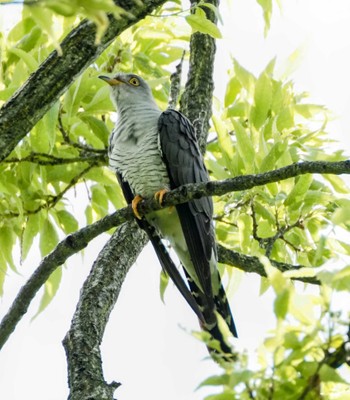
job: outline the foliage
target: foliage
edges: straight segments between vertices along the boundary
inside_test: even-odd
[[[213,179],[223,179],[239,175],[261,173],[300,161],[333,161],[347,159],[341,150],[329,152],[329,141],[325,142],[328,111],[324,107],[307,103],[305,94],[294,93],[292,81],[279,81],[273,76],[274,60],[270,63],[257,79],[233,59],[233,67],[227,88],[223,107],[218,106],[218,113],[213,119],[217,140],[213,140],[208,147],[208,165],[213,174]],[[220,199],[216,206],[217,234],[219,240],[235,249],[259,256],[265,254],[277,261],[314,267],[322,265],[328,260],[343,255],[349,255],[349,249],[338,235],[330,233],[335,229],[347,229],[347,220],[336,216],[346,212],[348,189],[340,177],[327,175],[315,177],[306,175],[254,188],[248,192],[237,192]]]
[[[20,244],[22,262],[26,257],[37,235],[40,239],[41,256],[48,254],[58,242],[59,238],[76,230],[82,222],[77,220],[71,211],[72,193],[75,186],[85,184],[89,200],[85,205],[86,223],[90,223],[102,217],[112,210],[123,206],[124,201],[114,175],[107,167],[107,156],[108,136],[114,124],[108,116],[115,110],[110,100],[108,87],[97,78],[99,74],[115,70],[133,71],[142,75],[150,81],[157,99],[162,107],[166,107],[169,88],[167,66],[182,56],[184,43],[188,38],[189,30],[175,32],[170,23],[164,28],[162,18],[156,18],[138,24],[116,40],[110,48],[100,56],[99,60],[81,75],[60,100],[45,116],[0,167],[2,178],[1,182],[0,209],[1,221],[0,236],[7,238],[2,242],[1,265],[2,285],[8,267],[15,269],[12,253],[16,243]],[[2,68],[2,86],[0,90],[0,101],[6,101],[53,49],[53,45],[49,44],[48,35],[38,27],[28,7],[23,10],[22,20],[2,40],[3,57]],[[63,28],[61,38],[68,34],[76,17],[68,18],[57,17],[54,22]]]
[[[262,293],[270,287],[275,292],[274,310],[277,327],[258,349],[258,360],[240,354],[233,365],[224,365],[221,376],[209,377],[202,385],[218,386],[222,391],[206,398],[212,400],[256,398],[310,399],[345,393],[348,380],[328,362],[329,355],[341,345],[349,317],[332,310],[332,291],[349,291],[350,275],[346,260],[350,253],[350,247],[343,237],[348,234],[350,219],[349,191],[342,179],[333,175],[314,176],[306,175],[235,193],[215,199],[216,239],[228,248],[259,257],[264,264],[268,278],[262,278]],[[113,126],[114,108],[109,98],[108,88],[97,78],[100,73],[119,71],[132,71],[143,76],[150,84],[157,101],[162,108],[166,108],[169,95],[169,76],[188,44],[191,30],[207,33],[219,39],[220,30],[206,18],[205,9],[209,7],[204,1],[189,13],[175,1],[126,31],[86,70],[0,166],[0,294],[8,268],[19,269],[13,255],[20,245],[21,260],[25,260],[37,237],[42,257],[48,254],[63,236],[77,230],[82,224],[71,211],[75,187],[86,187],[88,201],[83,205],[87,225],[124,204],[114,176],[107,167],[108,136]],[[213,180],[220,180],[240,175],[261,173],[303,160],[339,161],[345,159],[341,150],[330,151],[326,127],[329,113],[325,107],[308,103],[306,93],[295,93],[292,81],[276,78],[273,59],[257,78],[233,58],[224,101],[216,100],[206,161]],[[96,41],[101,37],[108,22],[106,12],[113,12],[117,18],[124,13],[110,0],[98,1],[53,1],[46,1],[46,7],[30,6],[24,8],[21,21],[6,35],[0,36],[1,58],[0,104],[6,101],[39,65],[83,16],[91,18],[98,25]],[[318,291],[302,293],[301,287],[292,285],[290,278],[299,274],[317,276],[323,284]],[[47,305],[57,291],[62,271],[58,271],[48,279],[39,312]],[[280,273],[270,265],[269,259],[305,267],[294,273]],[[268,30],[272,9],[272,1],[260,1]],[[226,267],[227,274],[233,279],[235,270]],[[326,267],[330,263],[339,265],[336,271]],[[162,295],[167,282],[163,280],[161,284]]]

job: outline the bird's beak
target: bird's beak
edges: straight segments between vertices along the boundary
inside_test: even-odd
[[[107,76],[101,76],[97,77],[103,80],[109,84],[109,85],[113,86],[118,85],[122,83],[122,81],[116,78],[111,78]]]

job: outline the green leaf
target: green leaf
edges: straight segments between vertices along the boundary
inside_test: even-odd
[[[169,276],[162,270],[161,269],[160,278],[160,284],[159,288],[160,292],[160,296],[163,303],[165,302],[164,299],[165,292],[169,282]]]
[[[91,205],[88,205],[85,210],[86,223],[90,225],[91,224],[94,222],[94,213],[92,208]]]
[[[314,118],[315,114],[328,112],[324,106],[321,106],[313,104],[296,104],[294,108],[296,112],[304,117],[304,118],[309,119]]]
[[[322,382],[334,382],[347,384],[350,383],[346,381],[338,372],[338,371],[332,368],[326,364],[323,364],[320,369],[319,374]]]
[[[277,318],[284,319],[288,311],[289,306],[290,294],[290,289],[286,288],[280,293],[279,293],[274,302],[274,312]]]
[[[52,10],[56,13],[66,17],[69,17],[75,15],[78,11],[78,7],[79,7],[76,1],[74,0],[47,0],[46,5],[46,7],[50,8]]]
[[[245,214],[241,214],[238,218],[237,220],[237,224],[239,229],[239,233],[240,247],[243,252],[248,252],[250,248],[251,244],[252,221],[252,220],[249,215]]]
[[[266,221],[262,220],[264,221],[260,221],[258,225],[258,236],[261,238],[268,238],[274,235],[274,226],[269,222],[265,220]]]
[[[48,254],[54,249],[58,242],[59,238],[55,228],[48,218],[46,219],[43,225],[43,227],[40,233],[40,237],[39,246],[42,257]]]
[[[222,24],[223,24],[223,20],[219,11],[218,7],[211,3],[205,2],[204,3],[200,3],[200,7],[206,7],[212,10],[213,11],[220,22]]]
[[[290,348],[294,350],[298,349],[302,346],[301,345],[300,341],[296,333],[292,331],[293,332],[286,332],[284,336],[284,345],[286,348]]]
[[[84,107],[86,112],[93,113],[102,113],[107,111],[111,109],[111,104],[109,88],[105,86],[100,88],[96,93],[91,101]]]
[[[36,25],[34,20],[31,18],[26,17],[23,12],[22,18],[11,30],[9,33],[7,38],[9,42],[14,42],[14,43],[18,42],[17,45],[20,45],[21,42],[26,40],[27,36]],[[31,49],[21,48],[26,51],[30,50]]]
[[[262,7],[265,24],[264,34],[266,36],[270,28],[270,24],[272,12],[272,0],[257,0],[258,4]]]
[[[232,122],[234,127],[236,139],[237,139],[237,143],[238,151],[244,163],[245,167],[247,173],[252,173],[255,169],[255,162],[254,164],[255,156],[255,151],[252,142],[245,129],[237,120],[233,119]]]
[[[191,14],[189,15],[185,18],[187,22],[191,27],[194,33],[195,32],[200,32],[204,34],[207,34],[211,36],[216,39],[218,39],[222,38],[221,32],[220,31],[218,27],[212,22],[208,19],[207,20],[206,16],[204,12],[203,15],[197,11],[199,10],[197,9],[195,14]]]
[[[241,84],[243,88],[244,88],[249,92],[247,93],[251,93],[255,86],[255,83],[256,79],[253,74],[252,74],[238,63],[238,61],[234,59],[233,61],[234,63],[234,71],[237,78]]]
[[[0,228],[0,240],[1,246],[0,250],[2,254],[2,257],[5,261],[11,268],[12,269],[17,272],[13,259],[12,254],[13,247],[15,243],[15,237],[13,232],[11,228],[7,226],[4,226]]]
[[[270,287],[271,285],[269,279],[263,276],[262,276],[260,280],[259,296],[263,295]]]
[[[22,236],[21,245],[21,260],[25,260],[32,245],[33,241],[35,237],[38,233],[40,228],[40,213],[36,213],[28,216],[25,225]]]
[[[340,226],[345,226],[343,227],[349,228],[350,224],[350,216],[349,214],[350,208],[340,207],[342,208],[338,208],[333,214],[331,219],[333,223]]]
[[[32,72],[36,70],[38,66],[38,63],[32,55],[23,50],[19,48],[11,48],[13,49],[9,49],[9,52],[15,55],[19,58],[22,59],[28,68],[30,72]]]
[[[45,115],[43,119],[42,119],[44,126],[44,132],[46,139],[48,142],[50,150],[54,147],[56,139],[56,128],[59,109],[60,104],[57,101],[49,110]]]
[[[227,110],[227,116],[230,117],[240,117],[245,118],[247,114],[247,110],[248,108],[246,102],[245,102],[237,101],[239,102],[235,102],[233,106],[230,106]]]
[[[227,107],[233,104],[241,90],[242,87],[241,84],[237,78],[238,77],[232,77],[228,83],[226,89],[224,104],[226,108]]]
[[[109,201],[113,204],[114,208],[117,210],[123,207],[125,207],[126,203],[120,187],[117,185],[113,185],[115,186],[104,186],[106,192],[108,196]]]
[[[328,283],[332,288],[338,291],[350,291],[350,266],[347,266],[339,271],[330,273],[326,271],[321,271],[318,275],[322,282]]]
[[[62,267],[58,267],[50,276],[46,282],[45,283],[44,287],[44,291],[38,310],[34,316],[33,316],[32,320],[36,318],[51,302],[58,290],[62,277]]]
[[[252,110],[252,119],[255,126],[258,130],[263,124],[267,118],[268,113],[271,107],[272,99],[272,86],[270,78],[268,77],[266,73],[261,74],[256,83],[255,89],[254,100],[255,105]]]
[[[283,273],[276,268],[277,267],[272,266],[268,258],[264,256],[260,256],[260,261],[263,265],[265,269],[268,278],[274,290],[277,295],[282,295],[282,294],[286,289],[288,285],[288,280],[284,277]]]
[[[108,212],[108,199],[105,192],[104,188],[98,185],[94,185],[91,189],[92,194],[91,197],[92,201],[91,204],[94,210],[98,215],[103,216],[107,214]]]
[[[260,170],[260,172],[263,172],[270,171],[276,168],[277,161],[278,161],[283,154],[284,154],[288,147],[288,142],[289,141],[285,140],[283,141],[279,141],[274,144],[267,155],[265,157],[261,163]]]
[[[236,398],[235,395],[235,393],[230,391],[226,391],[228,392],[212,395],[208,396],[203,400],[232,400]]]
[[[343,194],[347,194],[349,193],[349,189],[343,179],[338,176],[329,174],[325,174],[324,173],[323,178],[329,181],[333,187],[336,192]]]
[[[68,234],[74,232],[79,229],[78,228],[78,223],[74,216],[72,214],[65,210],[60,210],[56,212],[61,229],[65,232],[63,233]]]
[[[62,56],[62,51],[57,37],[54,28],[52,11],[42,5],[32,4],[29,6],[24,5],[24,9],[28,10],[35,21],[40,28],[45,32],[46,32],[51,39],[53,44],[55,47],[58,54]]]
[[[269,208],[265,207],[264,205],[259,202],[255,200],[254,202],[254,206],[255,212],[263,218],[270,223],[271,227],[272,226],[276,223],[276,216],[271,212]]]
[[[81,74],[75,81],[72,86],[68,89],[64,97],[63,105],[66,112],[68,121],[70,120],[72,116],[75,116],[80,106],[81,99],[85,95],[84,92],[83,88],[81,88],[83,80],[83,76]]]
[[[218,136],[218,141],[225,163],[227,169],[232,172],[232,161],[234,156],[233,143],[227,128],[223,123],[221,119],[214,116],[212,118],[214,124],[215,130]]]
[[[312,326],[315,322],[315,315],[314,311],[315,303],[315,297],[308,295],[300,294],[295,292],[290,301],[290,311],[294,317],[300,321],[300,322],[306,326]]]
[[[294,187],[290,193],[287,197],[284,202],[285,205],[292,206],[293,204],[293,208],[297,208],[299,203],[302,201],[307,191],[308,191],[313,180],[313,176],[310,174],[305,174],[307,175],[298,176],[300,177],[296,178],[296,183]]]
[[[229,375],[223,374],[225,375],[219,375],[211,376],[206,379],[202,382],[200,384],[198,387],[199,388],[205,386],[218,386],[227,385],[230,383],[230,379]]]
[[[81,118],[92,130],[95,135],[99,138],[99,140],[107,146],[110,133],[109,130],[106,125],[103,121],[93,116],[86,115],[82,115]]]
[[[292,110],[290,106],[285,106],[279,114],[277,118],[277,127],[280,132],[283,132],[283,130],[293,128],[295,124],[294,121],[294,115]]]

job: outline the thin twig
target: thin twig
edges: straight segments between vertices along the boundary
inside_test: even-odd
[[[44,153],[39,153],[33,152],[23,158],[19,158],[15,157],[4,160],[3,163],[14,163],[12,164],[27,162],[33,163],[44,166],[49,165],[49,166],[69,164],[74,163],[89,162],[94,164],[95,166],[97,162],[105,165],[107,162],[107,150],[101,150],[96,149],[95,153],[99,153],[84,156],[72,157],[59,157]]]
[[[181,58],[180,62],[177,64],[175,72],[171,74],[170,79],[171,83],[170,90],[170,96],[168,106],[169,109],[175,109],[177,105],[181,87],[181,81],[182,67],[185,54],[185,51],[184,51]]]

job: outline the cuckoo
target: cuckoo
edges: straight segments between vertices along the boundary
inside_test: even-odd
[[[165,193],[182,185],[190,183],[206,182],[210,179],[195,137],[193,125],[183,114],[173,109],[162,112],[156,104],[149,86],[142,78],[136,75],[119,73],[113,77],[102,76],[98,77],[110,85],[111,98],[117,109],[117,122],[110,136],[109,149],[109,165],[116,173],[126,200],[131,205],[141,227],[145,229],[153,245],[163,270],[168,274],[187,302],[197,315],[202,329],[210,333],[211,337],[218,340],[223,354],[231,353],[231,348],[225,339],[219,326],[220,314],[234,337],[238,337],[234,322],[217,267],[217,255],[213,222],[212,218],[213,210],[212,198],[208,197],[193,200],[175,207],[152,212],[141,218],[137,208],[138,202],[143,198],[154,196],[161,203]],[[168,253],[161,239],[167,240],[177,255],[183,268],[182,275]]]

